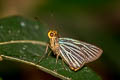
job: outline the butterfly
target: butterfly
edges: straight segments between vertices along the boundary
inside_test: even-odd
[[[103,50],[95,46],[88,43],[77,40],[70,38],[59,38],[58,36],[58,32],[54,30],[51,30],[48,32],[48,36],[50,40],[49,46],[52,50],[54,54],[55,56],[56,54],[56,64],[59,57],[60,56],[63,61],[69,66],[71,70],[76,71],[77,71],[87,63],[94,61],[100,57],[103,51]]]

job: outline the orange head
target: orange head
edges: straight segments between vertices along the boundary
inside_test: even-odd
[[[49,30],[48,35],[48,36],[50,39],[53,38],[57,38],[58,36],[58,35],[57,31],[53,30]]]

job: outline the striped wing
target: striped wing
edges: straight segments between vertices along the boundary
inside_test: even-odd
[[[102,50],[99,48],[95,46],[84,42],[69,38],[59,38],[60,50],[61,56],[64,60],[70,67],[70,68],[74,69],[78,69],[82,67],[85,63],[88,63],[93,61],[100,57],[101,53],[102,55]]]

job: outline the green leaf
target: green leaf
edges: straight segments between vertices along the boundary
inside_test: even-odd
[[[68,80],[72,79],[73,80],[101,80],[101,78],[93,71],[89,68],[88,67],[84,67],[78,71],[77,72],[71,71],[67,65],[64,66],[68,69],[66,70],[64,69],[62,64],[62,60],[60,59],[59,59],[55,69],[55,61],[56,59],[54,55],[52,54],[49,56],[45,58],[39,63],[40,58],[44,53],[46,46],[46,45],[48,41],[47,32],[48,32],[48,28],[45,24],[35,21],[26,19],[21,17],[16,16],[12,16],[14,17],[11,17],[3,19],[0,20],[0,54],[2,58],[0,58],[1,60],[7,59],[15,61],[24,63],[29,65],[33,65],[37,67],[38,69],[50,74],[61,79]],[[56,68],[57,72],[54,71]]]
[[[0,80],[4,80],[1,78],[0,76]]]

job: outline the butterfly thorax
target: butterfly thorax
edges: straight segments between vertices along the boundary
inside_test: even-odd
[[[58,38],[51,38],[50,41],[50,46],[54,53],[57,54],[59,51],[59,47]]]

